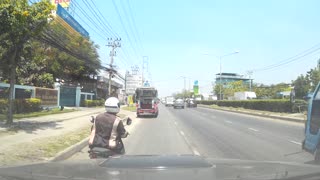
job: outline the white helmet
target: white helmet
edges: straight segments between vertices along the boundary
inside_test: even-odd
[[[111,113],[115,114],[119,113],[120,109],[120,104],[119,100],[115,97],[111,97],[109,98],[105,101],[105,105],[106,111],[107,113]]]

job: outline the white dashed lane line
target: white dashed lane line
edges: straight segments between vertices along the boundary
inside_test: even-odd
[[[200,156],[201,155],[194,146],[192,146],[185,134],[181,129],[180,132],[180,133],[187,144],[193,153],[195,155]],[[175,120],[174,123],[175,125],[178,129],[178,124]]]
[[[260,131],[259,130],[252,128],[247,128],[250,130],[256,132]]]
[[[224,121],[227,123],[232,124],[232,122],[230,121]]]
[[[180,133],[182,136],[186,136],[185,135],[183,131],[180,131]]]
[[[295,141],[291,140],[287,140],[290,142],[297,145],[302,145],[302,143]]]
[[[197,150],[193,149],[194,156],[195,155],[200,156],[200,154]]]

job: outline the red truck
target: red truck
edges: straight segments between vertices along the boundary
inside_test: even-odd
[[[135,100],[137,108],[137,117],[140,117],[144,115],[150,115],[156,117],[157,117],[159,112],[158,107],[158,97],[157,99],[158,94],[157,89],[156,89],[152,87],[140,87],[142,88],[137,88],[135,94]]]

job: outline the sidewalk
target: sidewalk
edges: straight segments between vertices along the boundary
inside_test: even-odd
[[[64,146],[70,146],[80,141],[89,135],[91,126],[90,117],[92,115],[96,115],[106,110],[103,108],[84,108],[78,111],[60,114],[57,114],[40,117],[21,119],[16,121],[19,125],[18,131],[14,131],[3,128],[0,134],[0,139],[1,143],[0,150],[0,166],[3,165],[14,164],[24,162],[34,162],[45,161],[58,153],[57,150],[61,151],[67,147]],[[120,111],[120,113],[125,114],[125,111]],[[61,147],[55,147],[60,145],[61,142]],[[52,144],[55,142],[59,144]]]
[[[263,111],[247,109],[240,108],[226,107],[214,106],[210,105],[206,105],[198,104],[198,107],[208,108],[212,109],[225,111],[239,113],[244,114],[257,116],[271,118],[282,120],[297,122],[301,123],[305,123],[306,119],[307,118],[305,114],[299,113],[290,113],[292,114],[286,113],[280,113],[267,111]]]

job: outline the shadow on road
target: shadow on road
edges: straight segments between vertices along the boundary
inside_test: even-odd
[[[320,163],[315,161],[316,160],[311,160],[313,161],[308,161],[303,164],[307,164],[318,165],[320,165]]]
[[[5,122],[0,122],[0,129],[4,129],[1,131],[7,132],[5,131],[12,132],[24,131],[27,133],[34,133],[34,131],[48,129],[58,129],[63,128],[58,126],[58,122],[56,121],[49,121],[43,122],[26,120],[26,121],[21,120],[21,121],[14,122],[10,125],[5,124]]]
[[[159,117],[155,117],[152,115],[147,115],[143,116],[139,116],[138,118],[143,119],[156,119]]]

